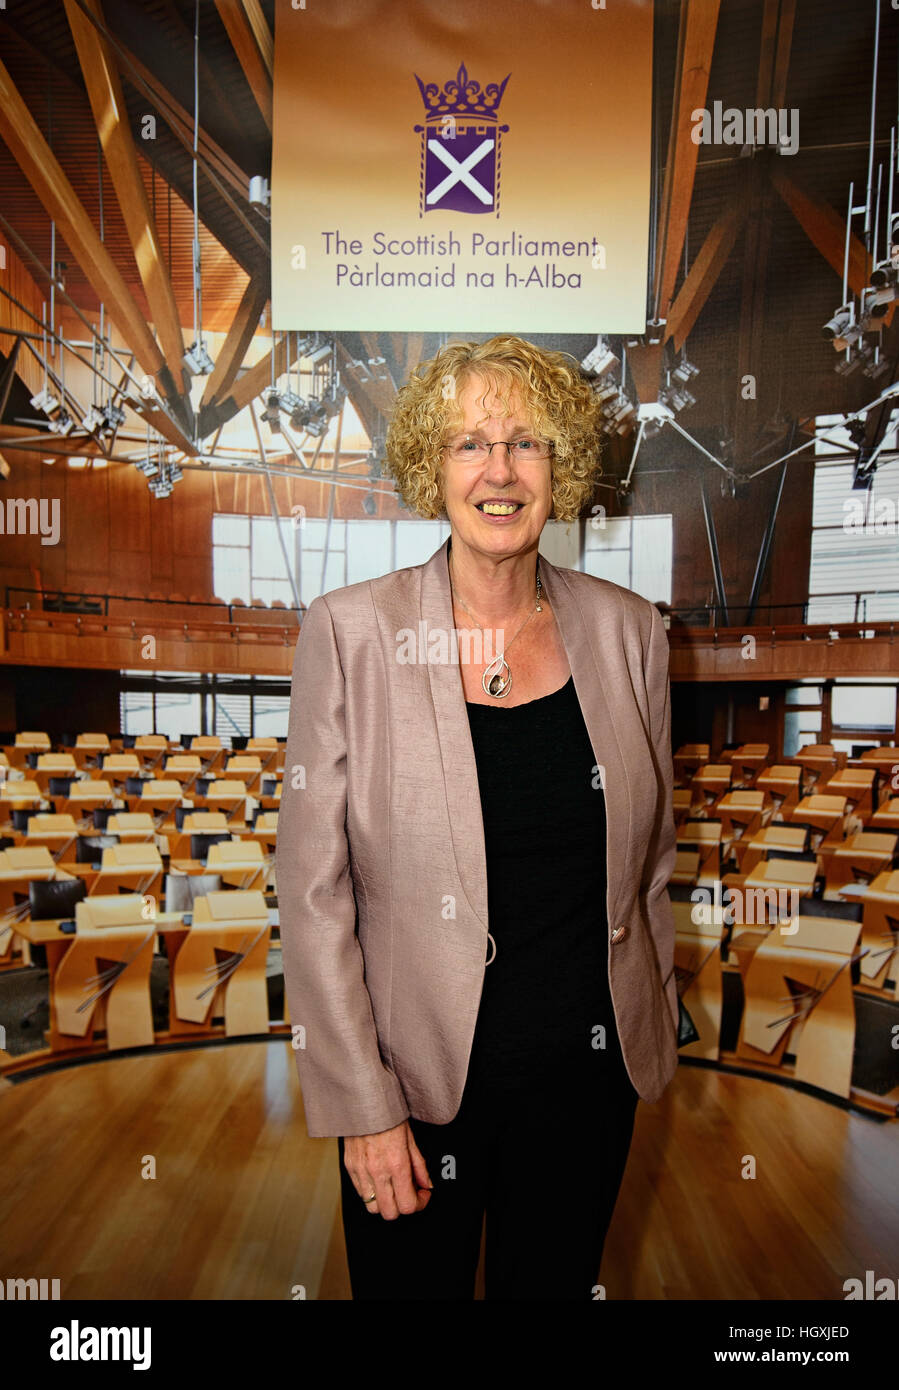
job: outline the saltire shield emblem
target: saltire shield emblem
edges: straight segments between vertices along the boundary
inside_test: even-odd
[[[419,195],[419,216],[429,211],[447,211],[500,214],[501,136],[510,128],[498,124],[497,113],[510,73],[500,84],[492,83],[482,90],[479,83],[469,78],[465,65],[461,63],[455,78],[446,82],[442,90],[434,83],[426,84],[415,73],[426,111],[426,125],[414,127],[421,136]]]

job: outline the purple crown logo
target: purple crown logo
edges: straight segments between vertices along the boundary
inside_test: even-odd
[[[441,90],[436,83],[426,84],[415,74],[422,97],[428,121],[442,121],[449,117],[465,117],[483,121],[496,122],[500,105],[510,74],[500,84],[491,83],[483,90],[478,82],[470,78],[463,62],[459,67],[455,78],[450,78]]]

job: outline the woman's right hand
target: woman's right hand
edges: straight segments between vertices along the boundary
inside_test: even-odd
[[[429,1202],[432,1185],[424,1159],[414,1139],[407,1119],[389,1130],[372,1134],[344,1137],[344,1163],[361,1201],[375,1193],[376,1200],[365,1203],[367,1212],[392,1220],[401,1214],[412,1214],[423,1210]]]

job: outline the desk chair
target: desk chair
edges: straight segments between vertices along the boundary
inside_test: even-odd
[[[280,806],[282,787],[282,781],[263,777],[259,801],[261,809],[268,811],[277,811]]]

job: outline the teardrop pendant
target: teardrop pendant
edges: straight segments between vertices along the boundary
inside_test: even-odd
[[[485,692],[495,698],[503,698],[507,695],[512,683],[511,670],[501,654],[485,668],[482,677],[482,686]]]

